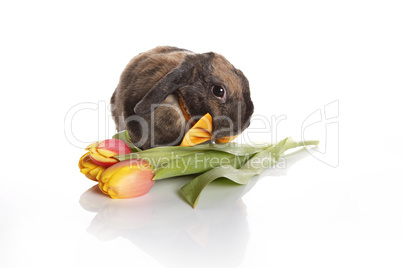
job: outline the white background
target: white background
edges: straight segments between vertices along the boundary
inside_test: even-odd
[[[309,267],[402,267],[402,236],[401,127],[402,51],[402,9],[400,1],[225,1],[203,1],[198,3],[187,1],[2,1],[0,5],[0,75],[1,100],[0,259],[0,267],[70,267],[78,265],[85,267]],[[158,45],[172,45],[200,52],[214,51],[223,55],[246,74],[250,83],[256,118],[266,117],[269,123],[255,120],[245,135],[254,140],[273,141],[290,136],[297,140],[305,138],[322,140],[318,151],[305,152],[286,158],[286,167],[268,170],[245,187],[219,181],[207,187],[195,211],[178,196],[177,191],[187,180],[182,178],[157,182],[148,195],[132,200],[112,200],[98,193],[94,184],[79,173],[77,161],[84,152],[82,146],[111,135],[113,128],[106,106],[124,67],[132,57]],[[70,115],[79,103],[96,107]]]

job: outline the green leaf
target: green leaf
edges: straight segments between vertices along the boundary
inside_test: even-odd
[[[235,167],[229,165],[225,166],[216,167],[196,177],[181,188],[180,192],[185,199],[195,208],[198,202],[202,190],[211,182],[219,178],[225,178],[239,184],[246,184],[252,176],[261,174],[267,168],[276,164],[280,156],[286,151],[299,146],[312,145],[317,145],[318,141],[295,142],[290,138],[286,138],[275,145],[257,153],[238,169]]]
[[[258,152],[260,152],[274,145],[270,144],[266,144],[268,143],[260,144],[255,144],[251,145],[245,144],[241,144],[234,142],[228,142],[230,143],[218,144],[204,144],[193,146],[192,148],[208,150],[222,151],[236,155],[247,155],[254,154]]]
[[[195,169],[183,167],[183,165],[187,163],[191,166],[194,160],[193,157],[197,155],[200,156],[205,152],[205,157],[210,157],[215,161],[218,159],[229,158],[229,160],[233,158],[233,156],[247,156],[247,159],[256,153],[260,152],[267,148],[273,146],[269,144],[258,144],[254,146],[234,143],[228,143],[223,145],[219,144],[204,144],[191,147],[173,146],[158,147],[142,151],[124,155],[115,156],[115,158],[121,161],[138,158],[144,159],[150,163],[155,170],[157,170],[154,180],[163,179],[188,174],[192,174],[204,172],[218,165],[214,165],[201,169],[199,166]],[[161,166],[166,167],[171,167],[165,170],[162,170]],[[177,165],[181,168],[174,169]]]
[[[203,151],[197,150],[199,151],[192,150],[194,151],[178,150],[172,150],[171,152],[165,151],[159,151],[151,149],[145,150],[140,152],[124,155],[115,156],[115,158],[121,161],[132,159],[140,158],[149,162],[154,170],[162,166],[166,166],[169,162],[178,160],[184,157],[189,157],[193,156],[198,153],[203,153]],[[177,176],[179,175],[181,174],[177,174]]]
[[[195,174],[204,172],[218,166],[221,166],[223,161],[227,165],[235,156],[229,153],[218,151],[199,151],[199,152],[177,158],[158,167],[155,171],[155,175],[154,180],[158,180],[167,178],[172,177],[184,175]]]
[[[225,152],[221,151],[211,151],[207,150],[180,157],[164,164],[159,166],[155,171],[155,175],[154,180],[166,179],[167,178],[185,175],[201,173],[205,172],[215,167],[223,166],[224,165],[239,166],[251,157],[251,155],[243,155],[239,156]]]
[[[112,136],[114,137],[111,138],[121,140],[127,144],[133,152],[138,152],[142,151],[141,149],[135,146],[132,142],[130,138],[127,130],[125,130],[120,132],[119,132]]]
[[[236,155],[248,155],[257,153],[262,151],[272,146],[271,144],[263,144],[249,145],[233,143],[228,143],[224,144],[206,144],[198,145],[190,147],[176,146],[170,146],[158,147],[146,150],[139,152],[133,152],[132,154],[120,155],[114,157],[120,161],[138,158],[142,156],[147,157],[166,157],[188,155],[196,153],[203,151],[218,151],[230,153]]]
[[[214,168],[198,176],[185,185],[181,188],[180,192],[185,199],[195,208],[198,202],[198,200],[203,189],[210,183],[215,180],[219,178],[226,178],[231,180],[239,184],[244,184],[248,183],[250,177],[254,176],[255,174],[254,172],[246,170],[240,170],[228,165]]]
[[[155,175],[154,180],[164,179],[183,175],[201,173],[206,171],[214,167],[243,161],[249,158],[262,149],[256,148],[254,152],[249,149],[246,150],[252,153],[244,155],[246,151],[241,151],[241,156],[226,152],[221,148],[215,149],[214,147],[204,148],[170,146],[172,147],[159,147],[125,155],[119,155],[114,157],[120,161],[139,158],[149,161],[155,171]],[[233,151],[233,149],[227,151]]]

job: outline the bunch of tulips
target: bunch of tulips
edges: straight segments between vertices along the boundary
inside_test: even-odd
[[[252,176],[261,174],[267,168],[276,164],[280,156],[290,149],[300,146],[317,145],[319,141],[311,141],[295,142],[291,138],[287,138],[275,144],[258,144],[248,145],[231,142],[223,144],[202,144],[188,147],[176,146],[157,147],[143,151],[133,145],[129,139],[127,132],[121,132],[109,139],[91,144],[86,148],[86,152],[79,160],[80,171],[88,178],[98,182],[100,190],[104,193],[115,199],[134,198],[148,193],[154,185],[156,180],[192,174],[194,178],[180,189],[180,193],[194,208],[197,204],[200,194],[207,185],[218,178],[225,178],[240,184],[246,184]]]
[[[129,146],[121,140],[117,139],[109,139],[104,141],[91,144],[86,149],[88,152],[81,157],[79,163],[79,168],[84,175],[91,180],[98,181],[100,190],[104,193],[115,199],[131,198],[147,194],[154,184],[154,172],[150,164],[146,161],[142,159],[134,159],[122,161],[117,160],[114,156],[129,154],[132,152]]]

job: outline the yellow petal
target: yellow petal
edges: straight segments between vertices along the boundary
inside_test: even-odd
[[[83,168],[79,171],[85,175],[86,175],[92,170],[88,168],[87,168]]]
[[[99,142],[94,142],[96,143],[93,143],[87,146],[86,149],[86,150],[90,150],[92,148],[97,148],[99,144]]]
[[[101,176],[105,170],[106,169],[103,169],[99,171],[96,177],[96,180],[99,181],[100,181]]]
[[[97,147],[92,147],[88,149],[87,149],[91,155],[94,154],[98,154],[97,149]]]
[[[86,174],[87,177],[92,180],[97,181],[97,179],[100,172],[101,175],[104,170],[104,168],[100,166],[96,167],[96,168],[91,170],[88,174]]]
[[[92,160],[97,161],[101,163],[109,164],[111,163],[115,163],[120,162],[117,159],[113,158],[104,157],[103,155],[99,154],[92,154],[91,152],[90,157]]]
[[[88,152],[87,154],[85,154],[80,162],[81,165],[80,166],[81,169],[86,168],[91,169],[93,169],[99,166],[93,162],[92,161]]]
[[[211,139],[212,137],[212,119],[211,115],[208,113],[205,115],[199,120],[197,122],[185,135],[180,146],[193,146],[207,141]]]
[[[198,137],[211,138],[211,133],[206,131],[205,129],[197,128],[193,128],[189,130],[189,133],[191,133],[191,137],[192,136]]]
[[[97,176],[100,174],[98,173],[102,173],[105,168],[96,164],[93,162],[92,161],[89,155],[89,153],[85,153],[80,159],[79,164],[80,172],[82,173],[88,178],[92,180],[97,181]]]
[[[83,169],[84,168],[83,163],[85,157],[89,155],[89,152],[86,153],[80,158],[79,163],[80,164],[78,164],[80,169]]]
[[[211,133],[212,131],[212,118],[210,114],[208,113],[205,115],[199,120],[197,122],[193,127],[194,128],[199,128],[204,129],[208,132]]]
[[[112,157],[118,155],[115,152],[105,149],[98,148],[97,151],[100,154],[106,157]]]

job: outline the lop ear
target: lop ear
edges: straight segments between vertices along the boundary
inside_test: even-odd
[[[150,90],[134,108],[134,112],[139,115],[145,115],[151,113],[151,108],[152,104],[160,104],[167,96],[175,91],[179,88],[186,83],[189,78],[193,68],[193,64],[188,61],[183,62],[167,74],[153,86]]]

